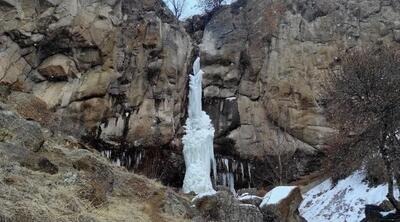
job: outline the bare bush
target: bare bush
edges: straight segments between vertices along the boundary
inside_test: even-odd
[[[340,153],[333,158],[335,166],[346,166],[353,167],[360,163],[369,155],[379,155],[385,166],[385,170],[387,175],[387,181],[389,189],[387,198],[398,211],[400,206],[394,197],[394,177],[400,178],[398,170],[394,166],[398,157],[400,144],[399,140],[400,118],[400,68],[400,51],[392,47],[379,46],[381,47],[358,49],[350,51],[337,60],[340,64],[339,68],[332,72],[326,84],[326,93],[324,96],[326,100],[328,117],[333,124],[335,124],[340,134],[332,144],[335,152]]]
[[[198,2],[198,6],[206,12],[210,12],[218,8],[220,8],[225,1],[226,0],[197,0]]]

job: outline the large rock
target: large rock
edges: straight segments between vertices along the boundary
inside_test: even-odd
[[[49,80],[68,80],[68,78],[72,78],[77,72],[76,67],[74,61],[66,56],[61,54],[59,54],[49,57],[45,60],[43,62],[38,68],[38,71],[45,77]]]
[[[277,222],[306,222],[306,220],[299,215],[298,209],[303,199],[299,187],[287,187],[281,186],[283,187],[277,187],[272,190],[265,195],[264,199],[260,205],[260,209],[264,216],[264,221]]]
[[[263,217],[257,206],[249,204],[243,204],[233,196],[230,192],[224,191],[220,191],[215,194],[206,194],[200,195],[193,200],[193,203],[200,212],[203,217],[206,221],[216,221],[247,222],[263,222]]]
[[[28,121],[22,118],[14,112],[6,110],[2,110],[0,107],[0,130],[8,135],[2,142],[7,142],[18,146],[22,146],[33,152],[40,150],[44,142],[44,136],[41,129],[40,125],[36,122]]]

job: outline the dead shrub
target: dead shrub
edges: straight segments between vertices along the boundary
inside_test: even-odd
[[[369,185],[372,186],[377,186],[381,184],[384,184],[387,180],[386,169],[384,164],[380,156],[376,155],[367,158],[365,162],[366,179]]]
[[[99,207],[103,205],[107,202],[107,189],[101,181],[97,180],[92,180],[90,181],[89,181],[80,189],[79,194],[80,198],[88,200],[94,207]]]

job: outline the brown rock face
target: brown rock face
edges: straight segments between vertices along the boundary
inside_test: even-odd
[[[261,159],[263,163],[257,167],[267,166],[269,172],[258,176],[263,178],[275,171],[275,160],[285,156],[284,162],[289,164],[288,168],[294,167],[288,179],[292,180],[310,170],[310,164],[318,164],[316,154],[325,148],[327,140],[336,132],[324,118],[324,105],[320,98],[321,86],[332,65],[340,54],[351,48],[371,44],[396,44],[400,21],[399,4],[395,1],[316,1],[300,0],[290,1],[249,0],[236,2],[231,6],[217,10],[205,27],[200,48],[204,74],[205,107],[210,114],[216,130],[217,149],[247,159]],[[196,35],[203,32],[195,30],[189,30]],[[301,156],[301,162],[295,156]]]
[[[56,114],[51,124],[53,128],[81,136],[101,137],[104,141],[120,144],[122,140],[126,144],[134,146],[155,147],[169,144],[179,131],[185,108],[184,103],[186,84],[186,74],[190,63],[192,47],[190,38],[161,1],[156,0],[136,1],[61,1],[34,2],[28,1],[15,2],[11,1],[0,1],[0,16],[6,18],[0,21],[0,83],[14,84],[18,81],[23,82],[24,90],[37,96]],[[113,124],[114,120],[120,123],[118,127]]]

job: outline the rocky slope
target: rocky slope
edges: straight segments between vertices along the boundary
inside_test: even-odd
[[[195,216],[195,209],[190,207],[190,198],[162,185],[155,181],[130,173],[126,169],[112,166],[110,162],[94,149],[80,142],[73,137],[52,133],[35,122],[25,120],[10,107],[0,102],[0,220],[20,222],[26,221],[35,222],[65,221],[86,222],[117,221],[191,221]]]

